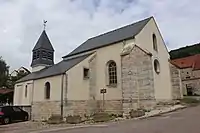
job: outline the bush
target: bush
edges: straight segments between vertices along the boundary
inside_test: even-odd
[[[131,118],[133,118],[140,117],[145,115],[145,111],[143,110],[134,110],[132,109],[129,113]]]
[[[187,104],[195,104],[200,103],[200,100],[198,100],[194,98],[184,98],[180,100],[182,101],[180,102]]]
[[[66,122],[70,124],[78,124],[82,122],[81,116],[77,115],[73,115],[75,116],[67,116],[66,118]]]
[[[101,113],[97,113],[93,115],[93,121],[96,122],[106,122],[111,120],[115,118],[114,117],[113,115],[109,115],[108,113],[104,112],[99,112]]]
[[[47,121],[48,124],[58,124],[63,122],[63,119],[61,115],[59,115],[53,114]]]
[[[123,117],[123,114],[112,114],[114,113],[110,114],[109,113],[110,117],[115,118],[119,117]]]

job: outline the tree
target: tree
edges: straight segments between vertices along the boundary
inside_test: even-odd
[[[7,85],[8,82],[7,82],[9,78],[9,66],[6,64],[5,59],[4,61],[0,55],[0,87],[8,87],[8,83]]]
[[[10,88],[14,88],[14,86],[16,82],[16,81],[29,74],[31,74],[29,72],[19,71],[18,72],[16,76],[10,76],[9,78],[9,82],[8,80],[9,84],[8,82]]]

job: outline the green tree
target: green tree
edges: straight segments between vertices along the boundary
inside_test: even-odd
[[[8,87],[8,82],[7,82],[9,78],[9,66],[6,64],[5,59],[4,61],[0,55],[0,87]]]
[[[16,76],[9,76],[9,78],[8,82],[9,88],[14,88],[14,86],[16,83],[16,81],[20,79],[29,74],[30,74],[30,72],[20,71],[19,70]]]

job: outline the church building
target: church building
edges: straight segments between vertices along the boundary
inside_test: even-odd
[[[179,78],[180,72],[170,61],[169,54],[154,18],[151,17],[134,23],[106,33],[94,37],[87,40],[70,53],[62,57],[62,61],[54,65],[54,49],[52,44],[47,35],[46,31],[44,30],[32,51],[32,72],[18,81],[15,86],[14,97],[14,105],[19,106],[30,107],[31,119],[36,120],[47,120],[52,114],[59,114],[64,117],[70,115],[89,115],[101,111],[105,111],[110,113],[123,114],[127,113],[132,109],[145,108],[152,109],[159,101],[166,101],[168,102],[182,97]]]

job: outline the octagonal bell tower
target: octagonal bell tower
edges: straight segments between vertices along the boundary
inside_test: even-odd
[[[44,29],[37,42],[35,46],[32,51],[32,61],[31,65],[32,69],[32,72],[40,71],[42,69],[48,66],[54,65],[54,49],[46,33],[45,28],[45,23],[48,21],[44,21]]]

